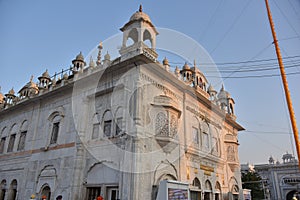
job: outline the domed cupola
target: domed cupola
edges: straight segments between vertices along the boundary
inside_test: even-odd
[[[156,61],[158,55],[155,51],[156,45],[156,37],[158,33],[155,27],[152,23],[149,16],[143,11],[141,4],[139,10],[132,15],[127,23],[120,29],[123,33],[123,39],[122,46],[119,52],[120,52],[122,61],[140,54],[143,54],[153,60]],[[150,43],[150,46],[147,46],[145,43],[148,39]],[[131,39],[133,43],[129,45],[129,39]]]
[[[191,68],[193,74],[194,80],[193,84],[194,84],[195,87],[198,87],[205,91],[206,91],[206,87],[208,82],[206,78],[202,72],[197,68],[196,63],[194,60],[194,67]]]
[[[38,94],[39,90],[38,86],[33,81],[33,76],[31,76],[31,78],[29,82],[18,92],[20,94],[20,98],[23,99],[27,97],[30,97],[34,95]]]
[[[168,71],[170,70],[170,67],[168,59],[165,57],[163,60],[163,65],[165,70]]]
[[[40,88],[38,89],[48,89],[49,85],[51,81],[50,75],[49,74],[47,69],[39,78],[38,76],[39,83],[38,87]]]
[[[9,91],[7,94],[5,94],[6,99],[5,97],[5,105],[8,106],[9,106],[14,104],[17,97],[15,96],[15,92],[13,88],[10,90]]]
[[[5,98],[3,94],[1,92],[1,86],[0,88],[0,109],[4,107],[5,103]]]
[[[84,58],[82,54],[82,52],[80,52],[72,62],[73,66],[73,72],[75,73],[80,71],[83,70],[83,69],[86,64],[84,60]]]
[[[284,163],[288,163],[295,162],[295,157],[291,154],[289,154],[288,152],[282,156],[283,162]]]
[[[220,105],[221,109],[225,110],[227,113],[234,116],[234,106],[235,102],[234,102],[233,98],[231,98],[230,94],[224,89],[224,85],[222,85],[222,87],[219,93],[218,94],[218,102]]]
[[[217,91],[213,88],[214,87],[210,84],[207,91],[210,96],[210,100],[215,102],[217,99]]]
[[[183,66],[181,71],[180,72],[182,76],[183,80],[184,81],[189,84],[192,83],[193,79],[192,71],[190,67],[187,63],[188,62],[185,62],[184,66]]]

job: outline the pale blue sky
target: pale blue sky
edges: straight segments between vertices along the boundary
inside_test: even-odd
[[[36,78],[47,69],[51,74],[69,66],[76,55],[81,51],[86,56],[101,40],[105,40],[111,36],[120,33],[119,28],[123,26],[138,8],[139,4],[143,4],[144,12],[150,16],[152,21],[157,27],[168,28],[181,32],[194,39],[206,49],[216,63],[220,63],[219,67],[220,71],[237,69],[237,66],[257,69],[258,66],[265,67],[277,66],[274,61],[266,65],[262,62],[242,64],[222,65],[222,63],[250,61],[277,58],[272,43],[272,38],[267,16],[264,0],[220,0],[206,1],[202,0],[184,1],[104,1],[90,0],[86,1],[72,0],[0,0],[0,58],[1,62],[0,84],[2,93],[7,93],[13,86],[16,92],[29,81],[31,74]],[[225,88],[230,92],[236,102],[236,110],[237,120],[249,131],[240,133],[239,139],[240,145],[239,150],[241,162],[260,163],[266,162],[270,155],[281,161],[281,155],[287,151],[292,152],[290,136],[290,125],[280,77],[271,77],[267,78],[230,78],[224,79]],[[300,56],[300,2],[296,0],[269,0],[283,57]],[[300,116],[300,96],[299,92],[300,74],[288,75],[288,79],[298,125]],[[300,57],[294,57],[285,60],[287,67],[287,72],[300,73]],[[279,74],[279,70],[258,71],[260,72],[234,73],[232,77],[272,74]],[[221,76],[228,77],[230,73],[225,73]]]

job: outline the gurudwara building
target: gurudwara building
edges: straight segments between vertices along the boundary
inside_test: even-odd
[[[158,32],[148,16],[140,8],[120,30],[123,32],[123,43],[119,51],[120,56],[112,60],[108,53],[101,59],[102,44],[98,46],[99,51],[96,63],[92,59],[87,65],[81,52],[73,61],[71,68],[51,77],[46,70],[38,79],[36,84],[32,77],[29,82],[16,93],[12,88],[7,94],[0,94],[0,200],[54,199],[61,194],[64,199],[81,200],[93,200],[100,196],[105,200],[176,199],[210,200],[233,199],[242,199],[242,194],[237,134],[244,128],[237,123],[234,111],[234,100],[223,86],[218,93],[196,65],[191,66],[187,64],[172,71],[166,57],[160,64],[155,46]],[[127,46],[128,38],[134,42]],[[146,45],[145,40],[150,41],[150,45]]]

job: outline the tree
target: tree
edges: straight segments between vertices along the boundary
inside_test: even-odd
[[[254,171],[249,171],[246,173],[242,173],[242,187],[246,189],[251,189],[251,194],[252,200],[260,200],[265,198],[264,195],[262,184],[263,184],[260,176]]]

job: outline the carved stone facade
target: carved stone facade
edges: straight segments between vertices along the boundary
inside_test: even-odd
[[[13,90],[4,96],[0,96],[0,141],[0,199],[28,199],[33,193],[39,200],[43,195],[52,200],[58,195],[62,195],[64,199],[91,200],[100,195],[109,200],[120,199],[124,200],[155,199],[160,190],[159,185],[162,180],[174,180],[189,184],[189,199],[242,199],[242,192],[239,167],[237,133],[244,129],[235,120],[233,109],[234,101],[222,86],[219,96],[196,65],[190,67],[186,63],[180,71],[177,67],[173,73],[166,58],[161,65],[157,60],[157,54],[155,50],[157,32],[148,15],[140,8],[121,29],[124,34],[120,56],[112,61],[108,54],[101,60],[102,43],[98,46],[99,52],[96,64],[91,60],[88,67],[81,52],[72,62],[73,66],[69,69],[51,77],[46,70],[38,79],[39,83],[35,84],[32,78],[20,91],[17,97]],[[134,41],[132,45],[126,46],[129,37]],[[151,48],[145,44],[144,40],[150,40]]]
[[[284,200],[292,200],[296,198],[299,199],[300,197],[299,192],[300,194],[299,184],[300,186],[300,173],[299,169],[298,162],[292,154],[287,153],[282,156],[282,162],[275,161],[272,156],[269,159],[269,164],[260,164],[254,165],[254,170],[259,174],[262,179],[262,188],[264,191],[265,199]],[[242,171],[250,170],[248,166],[242,164]]]

